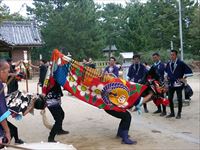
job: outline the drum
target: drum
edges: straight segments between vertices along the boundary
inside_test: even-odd
[[[12,115],[14,114],[18,115],[16,114],[23,114],[23,115],[27,114],[27,112],[30,108],[34,107],[34,102],[33,95],[30,94],[25,92],[21,92],[17,90],[18,91],[13,92],[10,94],[6,96],[6,100],[7,104],[9,110],[11,111]]]

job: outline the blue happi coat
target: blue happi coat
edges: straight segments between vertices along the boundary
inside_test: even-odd
[[[162,82],[164,81],[165,65],[165,64],[160,61],[159,61],[155,63],[151,66],[154,67],[156,69],[156,73],[159,75],[161,83]]]
[[[119,75],[119,69],[115,64],[114,66],[110,67],[112,66],[108,66],[104,69],[104,73],[107,72],[107,73],[111,73],[115,75],[117,78]]]
[[[188,65],[187,65],[182,61],[178,59],[177,58],[175,62],[170,61],[168,62],[165,70],[167,74],[169,81],[169,86],[171,87],[175,87],[182,86],[182,85],[179,79],[182,79],[184,77],[188,77],[193,75],[192,71],[189,67]]]
[[[132,64],[129,68],[128,73],[127,77],[128,76],[130,81],[137,83],[141,81],[145,75],[146,75],[147,71],[146,67],[140,63],[138,64]]]
[[[6,104],[5,95],[3,89],[4,88],[2,82],[0,82],[0,122],[1,122],[7,118],[11,113],[8,109]],[[0,124],[0,136],[1,138],[4,134],[2,126]]]

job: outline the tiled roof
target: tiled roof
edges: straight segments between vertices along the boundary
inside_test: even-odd
[[[0,24],[0,40],[5,42],[9,44],[9,45],[16,46],[32,46],[30,47],[41,46],[43,43],[41,37],[41,35],[39,29],[37,28],[35,23],[31,21],[5,21]]]
[[[7,44],[8,45],[13,45],[11,43],[2,37],[1,32],[0,34],[0,41],[2,41],[2,42]]]

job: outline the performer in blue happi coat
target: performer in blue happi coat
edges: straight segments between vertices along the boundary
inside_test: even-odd
[[[167,76],[166,76],[169,82],[169,85],[168,98],[170,102],[170,109],[171,113],[166,117],[168,118],[175,117],[174,107],[173,100],[174,93],[176,90],[177,95],[178,105],[178,112],[176,118],[176,119],[180,119],[181,118],[182,106],[182,97],[183,83],[182,81],[186,78],[190,76],[192,76],[192,71],[189,67],[189,66],[184,63],[184,62],[179,59],[178,58],[177,53],[178,55],[178,51],[174,50],[171,50],[170,57],[171,60],[168,62],[165,71],[166,69]]]
[[[162,61],[161,63],[160,56],[158,53],[154,53],[153,55],[152,53],[152,59],[154,63],[154,64],[151,66],[155,68],[156,72],[158,75],[160,79],[159,80],[160,83],[163,83],[164,81],[165,65]],[[157,111],[153,112],[156,113],[161,113],[160,116],[165,116],[166,114],[166,106],[162,105],[162,111],[161,109],[161,105],[158,105],[157,107]],[[164,97],[164,95],[161,96]]]
[[[120,121],[117,133],[117,137],[121,137],[122,139],[122,143],[129,144],[135,144],[138,142],[134,140],[131,140],[128,135],[129,130],[131,123],[131,115],[129,111],[122,112],[118,112],[114,110],[105,110],[105,112],[112,116],[116,117],[117,118],[121,119],[121,121]],[[115,57],[110,57],[109,64],[110,65],[106,67],[104,71],[105,74],[111,74],[117,77],[119,76],[119,71],[117,66],[116,65],[116,61]]]
[[[12,94],[10,93],[14,92],[18,90],[18,82],[16,78],[15,79],[16,75],[16,71],[15,67],[21,64],[21,61],[17,62],[16,65],[13,65],[12,59],[7,59],[7,62],[10,66],[10,70],[8,78],[8,80],[12,79],[8,85],[7,83],[7,94]],[[9,121],[7,121],[8,125],[10,129],[11,134],[11,138],[14,137],[16,145],[17,144],[22,144],[25,142],[19,138],[18,133],[18,128],[13,124]]]
[[[3,83],[6,83],[7,81],[8,75],[10,68],[9,64],[5,61],[4,60],[0,60],[0,139],[4,138],[3,137],[7,139],[8,141],[8,143],[10,143],[11,137],[9,128],[7,122],[7,118],[11,113],[8,109],[6,105],[5,95],[4,92],[4,88]]]
[[[115,62],[116,64],[116,58],[114,57],[110,57],[109,61],[109,65],[104,69],[104,73],[107,74],[111,74],[116,76],[117,78],[119,74],[119,69],[116,65]]]
[[[148,70],[146,68],[141,62],[140,64],[140,55],[134,55],[133,58],[133,63],[129,68],[127,76],[128,76],[128,80],[136,83],[141,83]],[[145,104],[147,103],[143,104],[144,110],[147,114],[148,113],[147,104]]]

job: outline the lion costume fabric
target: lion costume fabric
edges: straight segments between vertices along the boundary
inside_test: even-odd
[[[63,88],[71,93],[80,100],[101,109],[109,110],[124,111],[132,107],[141,95],[142,93],[147,87],[144,85],[126,81],[120,78],[116,78],[109,75],[103,74],[96,69],[91,68],[87,66],[83,66],[78,62],[64,55],[56,49],[53,51],[52,58],[52,65],[48,69],[46,77],[43,88],[43,93],[48,93],[49,89],[52,87],[56,80]]]

